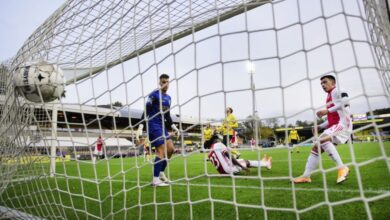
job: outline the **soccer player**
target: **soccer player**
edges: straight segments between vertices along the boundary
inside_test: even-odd
[[[253,137],[250,141],[250,144],[252,151],[255,149],[256,146],[256,142]]]
[[[238,146],[238,134],[237,132],[233,130],[233,134],[230,143],[231,141],[231,145],[233,148],[237,148]]]
[[[153,177],[152,186],[169,186],[169,181],[164,172],[167,165],[167,159],[170,159],[174,151],[174,146],[169,134],[168,135],[168,130],[172,129],[179,135],[180,133],[177,127],[173,124],[172,119],[170,115],[171,97],[167,93],[169,86],[169,76],[163,73],[159,78],[160,89],[153,91],[148,97],[146,104],[146,115],[148,118],[148,130],[149,140],[152,146],[154,146],[156,150],[156,155],[154,163]]]
[[[210,151],[208,155],[209,160],[215,167],[220,174],[239,174],[242,170],[249,171],[249,167],[265,167],[270,170],[272,166],[272,157],[267,157],[265,154],[261,161],[254,161],[250,160],[238,159],[235,156],[231,151],[232,150],[219,141],[218,135],[213,135],[212,139],[213,143]]]
[[[97,162],[96,161],[96,159],[103,158],[103,154],[102,150],[104,142],[101,136],[102,135],[99,135],[96,141],[96,146],[94,152],[93,159],[93,163]]]
[[[148,161],[149,162],[151,158],[150,159],[151,153],[150,144],[148,139],[147,137],[143,135],[143,124],[140,124],[138,128],[136,133],[136,137],[137,145],[141,147],[142,147],[144,159],[144,161]]]
[[[203,132],[204,143],[203,145],[204,149],[210,149],[212,143],[211,142],[211,138],[213,134],[213,130],[210,125],[209,122],[204,129]]]
[[[310,175],[315,170],[317,165],[319,162],[319,153],[323,153],[325,151],[336,164],[338,168],[338,176],[336,182],[339,183],[345,181],[349,173],[349,168],[343,164],[342,160],[335,146],[338,144],[344,144],[349,138],[352,131],[352,121],[350,117],[348,100],[348,93],[338,91],[336,87],[336,77],[332,74],[321,76],[321,85],[324,91],[328,93],[326,101],[326,108],[317,112],[316,115],[320,118],[327,115],[327,120],[318,126],[317,129],[325,129],[319,137],[319,143],[314,144],[311,153],[308,158],[304,174],[300,177],[294,179],[293,183],[310,183],[311,181]],[[312,129],[314,134],[316,128]]]
[[[238,125],[237,121],[235,117],[232,113],[233,113],[233,109],[230,107],[229,106],[226,110],[226,117],[222,124],[223,138],[223,143],[226,147],[228,144],[229,141],[230,143],[232,136],[233,138],[234,130],[234,129],[238,127]]]
[[[290,144],[293,146],[297,144],[298,144],[300,138],[298,133],[295,127],[294,126],[290,132],[289,136]],[[297,153],[299,153],[299,151],[297,148]],[[290,152],[293,153],[293,151]]]

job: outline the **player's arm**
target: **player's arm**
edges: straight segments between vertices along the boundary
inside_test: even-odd
[[[330,108],[328,108],[328,112],[337,112],[335,111],[340,110],[344,107],[348,107],[349,105],[348,94],[345,92],[339,92],[337,90],[333,98],[334,101],[333,102],[334,106]]]
[[[348,107],[349,105],[348,95],[346,92],[342,92],[334,91],[336,92],[332,94],[333,106],[329,108],[321,110],[316,113],[317,117],[321,118],[323,116],[329,114],[327,113],[332,113],[342,109],[344,105],[344,107]]]
[[[318,132],[319,129],[320,130],[321,130],[325,129],[328,125],[328,123],[329,125],[328,120],[325,120],[324,122],[318,125],[316,126],[318,127],[313,126],[312,129],[313,136],[315,133],[316,127]]]
[[[153,95],[152,93],[151,95],[149,95],[147,100],[146,103],[146,115],[148,115],[148,113],[152,111],[153,105],[155,102],[156,101],[154,96]]]
[[[165,122],[165,126],[167,130],[173,130],[179,137],[180,135],[180,131],[174,123],[173,125],[173,121],[170,114],[170,111],[167,111],[164,115]]]
[[[164,115],[165,125],[166,129],[171,130],[172,124],[173,126],[173,121],[170,114],[170,111],[168,111],[164,113]]]

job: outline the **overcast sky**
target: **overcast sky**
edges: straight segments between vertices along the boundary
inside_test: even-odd
[[[37,28],[65,1],[63,0],[0,0],[0,28],[1,32],[0,37],[0,61],[3,61],[16,55],[18,49],[22,46],[25,41],[33,32]]]
[[[142,108],[144,101],[143,97],[157,87],[157,73],[168,73],[173,80],[169,92],[173,100],[173,112],[198,118],[224,118],[226,105],[232,107],[236,116],[240,119],[244,119],[256,109],[260,118],[287,117],[289,123],[298,120],[313,120],[313,113],[324,105],[326,95],[320,87],[319,77],[325,72],[337,71],[339,80],[338,85],[341,90],[349,91],[351,99],[352,113],[364,113],[370,108],[375,109],[389,106],[378,73],[375,69],[374,56],[367,43],[368,39],[362,20],[354,16],[362,16],[357,0],[323,0],[323,12],[319,0],[299,0],[300,15],[296,9],[298,5],[296,0],[281,1],[273,7],[269,4],[253,10],[244,15],[238,16],[188,37],[131,60],[99,74],[79,85],[71,85],[67,87],[67,96],[62,103],[106,104],[111,101],[119,101],[133,108]],[[16,54],[24,41],[63,1],[53,0],[17,1],[2,1],[0,9],[0,27],[7,32],[0,36],[0,59],[3,60]],[[253,102],[250,75],[246,67],[249,59],[255,64],[254,84],[256,88],[255,95],[256,106]],[[346,17],[344,13],[354,15]],[[355,66],[364,67],[358,70]]]

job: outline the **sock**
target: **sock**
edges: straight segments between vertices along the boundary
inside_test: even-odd
[[[155,159],[154,163],[154,167],[153,176],[158,178],[159,176],[159,174],[162,169],[162,162],[158,162],[160,161],[160,158],[156,156]]]
[[[160,178],[158,177],[153,177],[153,183],[157,183],[161,182]]]
[[[160,172],[164,172],[166,167],[167,167],[167,160],[165,159],[161,159],[164,161],[160,162],[161,164],[161,168]]]
[[[250,167],[267,167],[268,163],[268,161],[260,160],[262,161],[257,161],[249,160],[249,163]]]
[[[308,158],[306,165],[305,171],[303,175],[305,177],[310,177],[311,173],[315,170],[317,165],[319,161],[319,159],[318,155],[316,155],[312,153],[311,153]]]
[[[329,142],[324,142],[326,143],[321,144],[321,147],[329,156],[336,164],[337,167],[340,168],[344,167],[344,165],[338,152],[336,148],[333,143]]]

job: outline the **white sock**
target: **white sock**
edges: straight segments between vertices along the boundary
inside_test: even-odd
[[[159,177],[153,177],[153,183],[156,183],[161,182],[161,181]]]
[[[268,163],[268,161],[260,160],[262,161],[257,161],[249,160],[249,163],[250,167],[267,167]]]
[[[305,171],[303,175],[305,177],[310,177],[311,173],[315,170],[317,165],[319,162],[319,158],[318,156],[313,154],[314,153],[311,153],[308,158],[306,165]]]
[[[344,165],[338,152],[336,148],[333,143],[329,142],[324,142],[326,143],[321,144],[321,147],[329,156],[336,164],[337,167],[340,168],[344,167]]]
[[[159,177],[166,178],[165,173],[164,172],[160,172]]]

